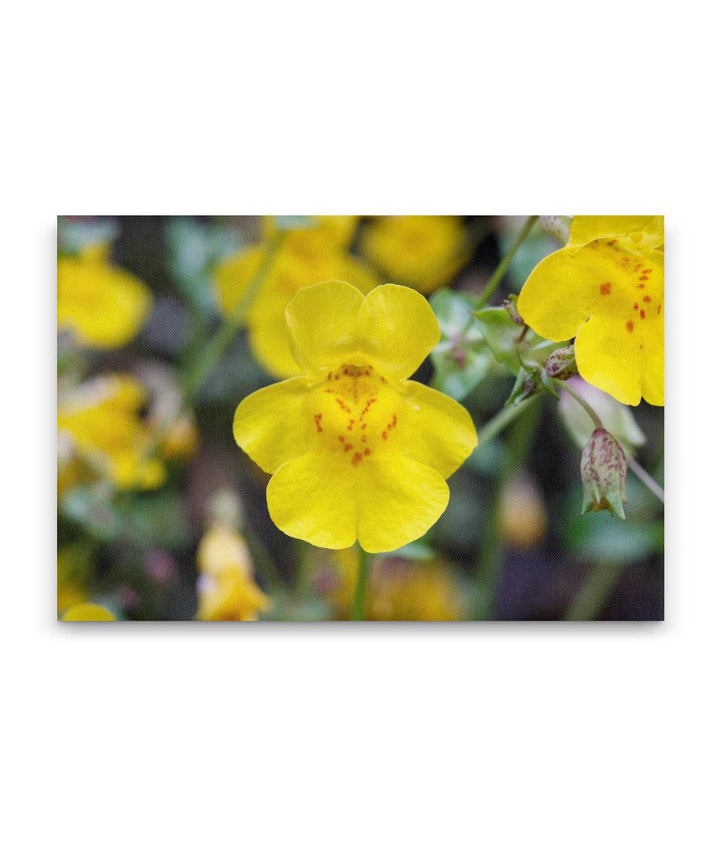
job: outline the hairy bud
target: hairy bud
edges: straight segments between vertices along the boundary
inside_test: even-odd
[[[621,446],[610,433],[603,428],[596,428],[582,453],[581,464],[581,474],[584,492],[582,515],[589,510],[596,511],[606,509],[624,520],[625,516],[623,505],[626,500],[627,459]]]

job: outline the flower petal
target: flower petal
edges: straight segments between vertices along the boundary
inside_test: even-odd
[[[662,245],[664,240],[663,216],[590,216],[578,215],[573,218],[570,231],[569,246],[580,246],[601,238],[613,238],[633,235],[638,236],[642,235],[643,242],[647,242],[652,248]]]
[[[344,362],[348,354],[356,351],[358,343],[358,315],[364,299],[363,294],[355,287],[345,282],[333,280],[301,289],[286,306],[285,315],[290,334],[290,348],[297,362],[304,369],[317,372]]]
[[[216,288],[216,294],[220,309],[224,315],[232,314],[240,300],[245,294],[261,266],[267,250],[264,246],[255,246],[221,261],[214,270],[214,277]],[[276,261],[268,272],[268,279],[272,276],[277,263]]]
[[[138,332],[145,321],[152,304],[150,293],[144,283],[131,273],[100,260],[77,258],[63,258],[58,260],[57,272],[58,282],[58,297],[57,316],[59,328],[68,327],[86,344],[98,348],[115,348],[127,344]]]
[[[436,390],[413,381],[408,381],[406,399],[408,420],[412,434],[412,442],[407,454],[414,459],[435,469],[445,478],[452,474],[470,454],[477,444],[477,433],[469,412],[452,398]]]
[[[437,320],[427,300],[415,290],[400,285],[386,284],[373,289],[367,296],[360,310],[359,330],[362,350],[369,358],[395,377],[406,378],[413,374],[439,341],[440,331]]]
[[[305,453],[309,445],[309,432],[305,424],[312,421],[304,418],[307,384],[302,378],[293,378],[258,390],[241,401],[235,412],[233,427],[234,437],[239,446],[266,472],[273,472],[284,463]]]
[[[289,536],[302,539],[316,546],[331,549],[342,549],[350,546],[357,540],[357,511],[359,498],[356,487],[358,481],[356,472],[348,473],[347,468],[331,466],[332,458],[312,451],[282,465],[272,477],[267,488],[267,500],[270,517],[278,528]]]
[[[390,551],[397,549],[422,536],[441,516],[449,502],[449,488],[437,470],[402,455],[386,455],[368,458],[359,469],[359,475],[357,484],[358,518],[357,524],[359,541],[364,550],[371,553]]]
[[[597,315],[582,326],[575,341],[575,351],[579,373],[585,380],[611,395],[623,404],[636,405],[640,402],[642,386],[641,377],[641,363],[638,334],[627,330],[622,322],[609,316]],[[628,339],[633,336],[638,340],[635,345],[636,353],[632,359],[628,353],[629,344]]]

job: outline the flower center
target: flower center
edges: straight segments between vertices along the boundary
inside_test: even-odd
[[[311,415],[313,436],[324,450],[336,455],[354,467],[358,467],[371,455],[383,452],[396,445],[399,414],[400,397],[385,377],[370,365],[343,364],[327,374],[327,378],[311,396]]]

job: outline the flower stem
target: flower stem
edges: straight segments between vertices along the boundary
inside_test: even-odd
[[[664,503],[664,490],[637,461],[630,456],[625,452],[628,467],[635,475],[660,501]],[[604,427],[600,418],[594,409],[577,393],[572,388],[566,381],[555,379],[554,383],[560,386],[580,404],[592,419],[596,428],[602,428]]]
[[[643,484],[664,504],[664,490],[636,460],[626,455],[627,463],[628,467]]]
[[[564,620],[577,621],[587,621],[595,619],[605,605],[618,582],[624,569],[622,565],[598,562],[591,570],[580,589],[563,616]]]
[[[477,434],[478,441],[476,449],[478,449],[491,440],[506,427],[525,411],[534,399],[528,398],[516,404],[510,404],[505,406],[480,429]]]
[[[604,427],[602,421],[597,413],[584,398],[577,393],[570,384],[563,380],[558,379],[554,379],[554,384],[561,387],[582,407],[592,420],[596,428],[602,429]]]
[[[498,265],[480,296],[477,303],[477,309],[482,308],[486,304],[501,281],[508,269],[511,262],[517,251],[530,232],[538,217],[536,214],[528,217],[520,232]]]
[[[183,389],[183,404],[181,412],[192,400],[227,348],[233,337],[242,325],[247,311],[251,306],[267,275],[285,239],[285,232],[279,231],[274,236],[263,259],[246,291],[238,301],[233,310],[224,320],[218,331],[210,341],[198,360],[191,368],[186,377]]]
[[[354,596],[351,613],[351,619],[355,621],[360,621],[365,620],[368,592],[370,564],[370,559],[368,555],[358,543],[358,572]]]
[[[504,547],[499,530],[500,505],[504,488],[516,475],[523,466],[529,452],[534,437],[540,410],[538,399],[534,398],[515,406],[515,411],[526,412],[526,418],[514,424],[508,439],[508,458],[494,487],[476,562],[477,596],[475,611],[475,620],[488,620],[492,618],[495,594],[500,574],[504,552]],[[527,407],[532,401],[536,405],[527,410]]]

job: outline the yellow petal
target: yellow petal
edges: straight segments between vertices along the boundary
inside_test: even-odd
[[[369,457],[358,470],[358,539],[364,550],[371,553],[395,550],[424,535],[443,513],[449,501],[449,489],[441,475],[434,469],[422,463],[400,455],[388,455],[380,457]]]
[[[299,457],[307,451],[312,421],[306,414],[306,394],[309,386],[303,378],[293,378],[256,391],[244,399],[236,409],[233,426],[234,437],[239,446],[266,472],[273,472],[290,459]]]
[[[220,262],[214,270],[214,277],[218,302],[223,315],[229,315],[233,313],[241,299],[246,293],[250,284],[260,268],[266,253],[266,248],[262,246],[255,246]]]
[[[106,621],[116,621],[115,616],[107,608],[91,603],[82,603],[71,607],[62,615],[62,621],[87,621],[91,622]]]
[[[342,549],[350,546],[357,540],[357,471],[348,472],[346,468],[334,466],[332,456],[311,452],[282,465],[273,476],[267,487],[267,500],[270,516],[277,527],[290,536],[304,540],[316,546],[331,549]]]
[[[276,378],[289,378],[301,374],[302,370],[293,356],[290,348],[288,330],[285,318],[283,306],[274,311],[261,316],[260,312],[255,313],[254,320],[248,331],[248,341],[253,354],[266,371]]]
[[[362,352],[373,362],[390,374],[398,378],[407,378],[415,371],[439,341],[440,331],[437,320],[427,300],[414,290],[403,286],[388,284],[373,289],[367,296],[360,310],[359,329]]]
[[[358,318],[364,295],[352,285],[339,281],[329,281],[301,289],[288,304],[285,313],[290,335],[291,350],[298,364],[304,369],[317,372],[344,363],[350,355],[358,350]]]
[[[477,444],[477,433],[469,413],[463,406],[443,393],[413,381],[407,381],[406,411],[409,425],[407,433],[409,444],[407,452],[412,458],[433,468],[446,478],[456,470],[470,454]]]
[[[126,271],[97,259],[61,258],[58,262],[58,329],[68,328],[86,345],[97,348],[114,348],[124,346],[138,333],[150,310],[152,301],[149,290],[138,278]]]
[[[595,240],[605,238],[618,238],[626,236],[633,236],[633,240],[646,242],[651,247],[657,247],[663,244],[664,238],[663,216],[594,216],[576,215],[572,221],[568,246],[580,246]]]

